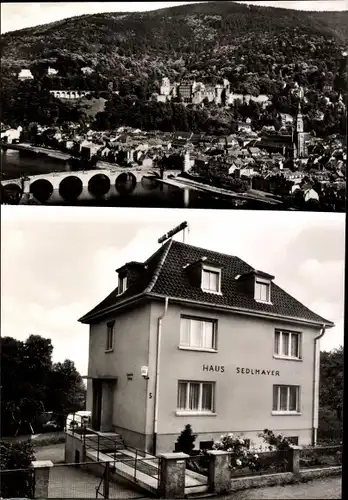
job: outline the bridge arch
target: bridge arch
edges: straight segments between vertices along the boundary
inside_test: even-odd
[[[159,182],[154,178],[143,176],[141,179],[141,184],[143,188],[147,190],[151,190],[155,189],[159,186]]]
[[[45,179],[36,179],[30,186],[30,192],[38,201],[42,202],[42,203],[47,201],[51,196],[54,190],[54,188],[52,184],[49,180]]]
[[[137,182],[137,180],[134,174],[130,172],[123,172],[116,178],[115,182],[115,186],[118,193],[123,195],[124,194],[131,194],[134,190],[136,186]]]
[[[1,185],[1,201],[2,203],[11,204],[18,204],[23,194],[23,190],[21,186],[16,183],[9,183],[5,185]]]
[[[105,195],[109,192],[111,186],[111,182],[109,177],[105,174],[100,173],[91,177],[88,182],[88,189],[89,193],[93,195],[97,198],[99,198]]]
[[[83,188],[83,182],[79,177],[75,176],[67,176],[60,182],[59,187],[59,194],[65,201],[70,202],[75,201],[79,197],[82,192]]]

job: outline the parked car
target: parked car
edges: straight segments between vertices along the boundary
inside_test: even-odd
[[[69,414],[66,420],[66,428],[69,429],[73,429],[85,427],[89,426],[91,423],[91,411],[87,411],[85,410],[83,411],[79,411],[73,414]]]

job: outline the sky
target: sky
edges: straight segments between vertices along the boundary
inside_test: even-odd
[[[187,242],[193,245],[237,256],[255,268],[275,276],[276,283],[315,312],[335,323],[335,327],[328,330],[321,341],[321,350],[330,350],[343,344],[345,214],[256,211],[231,211],[73,207],[29,207],[1,206],[1,335],[24,340],[31,334],[37,334],[52,340],[54,362],[72,359],[82,375],[86,375],[88,366],[89,327],[76,321],[108,295],[117,285],[117,269],[130,260],[145,261],[158,247],[158,238],[183,221],[187,221],[190,229]]]
[[[22,2],[14,3],[1,3],[1,33],[12,31],[60,20],[65,18],[87,14],[107,12],[125,12],[144,11],[151,10],[190,3],[191,2],[156,2],[50,2],[40,3]],[[318,0],[308,1],[304,0],[298,1],[258,1],[240,1],[239,3],[279,7],[292,9],[305,10],[332,10],[336,11],[347,10],[347,0]]]

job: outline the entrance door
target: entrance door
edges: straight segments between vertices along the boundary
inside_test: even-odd
[[[100,430],[101,420],[101,415],[102,393],[102,381],[99,379],[93,379],[93,396],[92,419],[92,427],[93,429],[98,431]]]

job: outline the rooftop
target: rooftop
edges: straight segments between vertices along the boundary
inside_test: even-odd
[[[134,304],[139,300],[154,300],[168,298],[173,301],[205,307],[213,307],[245,314],[284,319],[320,326],[324,323],[329,327],[334,326],[332,322],[313,312],[286,292],[272,281],[271,288],[272,304],[261,303],[254,300],[252,296],[245,293],[240,287],[236,277],[248,273],[252,273],[256,271],[253,267],[237,257],[189,245],[170,239],[145,261],[143,269],[125,292],[119,295],[117,287],[102,301],[90,311],[78,320],[83,323],[89,324],[112,312]],[[188,267],[203,258],[215,262],[221,269],[221,295],[207,293],[191,283],[187,271]]]

